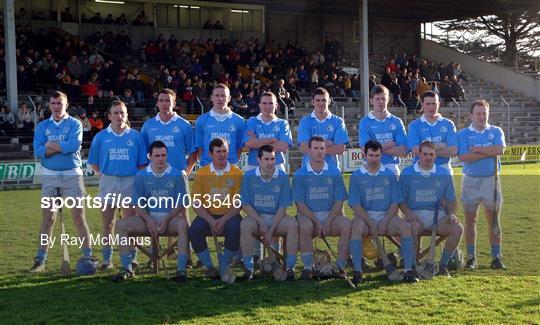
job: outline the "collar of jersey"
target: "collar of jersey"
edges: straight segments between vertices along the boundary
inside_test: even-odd
[[[164,172],[160,174],[155,173],[152,168],[150,163],[145,170],[149,173],[151,173],[156,177],[161,177],[171,172],[172,168],[172,167],[169,163],[168,165]]]
[[[315,111],[312,111],[311,115],[309,115],[317,121],[317,122],[322,123],[326,120],[330,120],[332,118],[333,114],[330,112],[322,121],[318,119],[315,113]]]
[[[438,114],[438,116],[435,122],[434,123],[430,123],[425,116],[425,114],[424,114],[420,117],[420,121],[426,123],[431,126],[433,126],[437,124],[437,122],[439,122],[443,120],[443,118],[441,114]]]
[[[264,124],[266,125],[270,125],[273,121],[274,122],[278,120],[277,116],[274,115],[274,118],[270,121],[269,122],[265,122],[262,118],[262,113],[259,113],[256,118]]]
[[[371,174],[363,164],[360,168],[360,171],[361,173],[373,176],[377,176],[380,172],[384,172],[386,169],[386,167],[382,164],[380,164],[380,167],[375,174]]]
[[[417,161],[413,166],[414,171],[418,173],[425,174],[435,174],[436,172],[436,166],[434,162],[432,169],[431,167],[431,169],[427,171],[420,168],[419,163],[419,161]]]
[[[376,118],[376,117],[371,110],[368,114],[368,118],[381,122],[383,122],[393,114],[390,113],[388,111],[384,119],[380,120]]]
[[[125,134],[129,134],[131,129],[128,126],[122,133],[118,134],[112,129],[111,125],[110,124],[107,128],[107,132],[112,134],[118,137],[122,137]]]
[[[270,182],[268,181],[267,181],[263,178],[260,170],[260,166],[258,166],[255,171],[256,176],[260,177],[264,182]],[[272,174],[272,178],[277,178],[279,174],[279,170],[278,168],[274,168],[274,173]]]
[[[213,162],[211,162],[210,165],[210,170],[211,174],[212,172],[219,176],[221,176],[225,173],[227,173],[231,171],[231,166],[229,162],[227,162],[225,169],[218,171],[215,168]]]
[[[156,115],[155,120],[159,122],[164,125],[167,125],[172,122],[177,120],[179,117],[175,111],[173,114],[173,116],[169,121],[165,122],[161,120],[159,113]]]
[[[314,173],[316,175],[322,175],[324,172],[325,171],[329,169],[329,167],[326,161],[325,160],[324,165],[320,173],[315,172],[311,165],[309,161],[306,164],[306,168],[308,172]]]
[[[214,111],[213,108],[212,108],[209,113],[210,116],[220,121],[224,120],[228,118],[228,119],[232,118],[233,114],[232,110],[225,114],[219,114]]]
[[[490,124],[486,124],[488,125],[481,131],[478,131],[474,128],[472,122],[468,128],[471,131],[477,133],[482,134],[487,130],[491,129],[492,126]]]
[[[69,115],[67,114],[59,121],[54,120],[53,116],[51,114],[51,117],[49,118],[56,126],[60,125],[63,121],[68,119],[69,117]]]

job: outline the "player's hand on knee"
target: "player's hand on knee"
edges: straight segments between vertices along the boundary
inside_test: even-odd
[[[386,217],[378,224],[380,225],[376,226],[378,230],[378,235],[383,235],[387,233],[388,226],[389,220],[390,219]]]
[[[163,219],[164,220],[160,220],[156,223],[156,227],[159,234],[161,234],[166,230],[167,226],[167,221]]]
[[[152,221],[147,223],[147,228],[149,232],[149,234],[153,237],[158,237],[159,233],[156,223],[155,223]]]
[[[447,221],[446,222],[452,225],[456,225],[461,223],[460,222],[458,218],[454,215],[450,215],[447,219]]]

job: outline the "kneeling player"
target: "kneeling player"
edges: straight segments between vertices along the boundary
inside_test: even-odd
[[[313,237],[339,236],[338,247],[339,259],[336,264],[342,274],[349,254],[348,247],[350,235],[351,221],[343,216],[343,203],[348,197],[340,170],[336,167],[330,167],[325,161],[326,148],[325,141],[322,137],[314,136],[308,141],[308,152],[310,160],[300,169],[295,172],[293,179],[293,198],[297,206],[300,238],[299,247],[304,268],[300,278],[304,280],[312,279],[313,257]]]
[[[241,245],[244,263],[246,270],[244,280],[252,280],[254,270],[252,237],[259,238],[263,236],[264,246],[269,246],[274,235],[286,236],[287,255],[286,260],[287,280],[295,280],[294,269],[298,247],[298,221],[286,215],[286,208],[292,204],[292,193],[287,174],[275,166],[275,153],[272,145],[263,145],[258,150],[257,158],[259,166],[255,169],[248,171],[244,176],[241,193],[242,206],[247,215],[241,222]]]
[[[351,238],[349,246],[354,266],[353,283],[357,284],[362,281],[362,239],[367,236],[388,235],[401,237],[401,255],[404,260],[405,282],[418,282],[417,272],[412,269],[413,249],[413,241],[410,226],[406,221],[398,217],[398,205],[402,200],[395,175],[392,171],[381,164],[382,146],[379,142],[371,140],[364,145],[364,153],[367,161],[366,165],[361,167],[351,175],[349,187],[349,204],[356,215],[352,223]]]
[[[404,169],[399,181],[400,189],[404,201],[400,203],[400,207],[411,227],[414,239],[418,234],[432,227],[436,208],[440,206],[436,228],[436,234],[448,236],[439,264],[439,271],[437,275],[450,276],[446,266],[452,256],[460,241],[463,229],[455,215],[456,207],[456,199],[452,176],[448,169],[434,164],[436,157],[436,148],[433,142],[425,141],[420,144],[419,151],[419,160],[415,164]]]
[[[149,148],[149,154],[150,164],[146,169],[139,171],[135,177],[133,188],[132,201],[135,205],[136,217],[126,217],[119,220],[115,228],[120,240],[120,258],[122,266],[122,271],[113,277],[113,281],[122,281],[134,277],[132,265],[132,248],[130,237],[150,235],[155,238],[161,235],[169,236],[173,235],[178,236],[177,272],[174,280],[178,282],[187,282],[186,270],[188,242],[187,232],[188,224],[186,217],[186,208],[182,205],[187,186],[181,172],[167,163],[167,147],[162,141],[154,141]],[[176,201],[179,205],[174,205]]]

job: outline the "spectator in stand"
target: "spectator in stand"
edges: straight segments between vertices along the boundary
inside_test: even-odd
[[[26,103],[22,103],[19,108],[18,113],[18,123],[17,127],[20,129],[27,131],[31,131],[33,130],[34,122],[33,116]]]
[[[456,75],[453,75],[451,82],[453,96],[455,97],[456,101],[465,101],[465,91],[461,84],[460,78],[459,80]]]
[[[136,105],[136,101],[132,94],[131,89],[127,88],[124,91],[123,96],[119,96],[119,99],[123,102],[124,102],[129,111],[131,111]],[[132,112],[128,112],[129,115],[132,115]]]
[[[95,134],[100,131],[104,128],[104,123],[102,118],[100,117],[98,112],[96,111],[92,111],[91,116],[91,117],[87,119],[89,120],[91,127],[91,131]]]
[[[92,96],[92,97],[97,95],[97,91],[99,87],[99,85],[97,81],[98,77],[99,76],[95,73],[94,73],[87,82],[86,84],[80,86],[80,90],[84,96]],[[74,97],[69,97],[72,98]]]
[[[386,65],[385,70],[388,72],[386,73],[391,73],[396,74],[398,72],[398,68],[397,65],[394,60],[390,60],[390,62]]]
[[[103,22],[103,18],[102,20],[101,14],[100,12],[96,12],[94,16],[89,19],[88,22],[96,24],[102,24]],[[111,17],[112,19],[112,14]]]
[[[321,50],[317,50],[315,54],[314,54],[312,58],[314,66],[318,68],[322,67],[323,66],[325,62],[325,58],[323,54],[319,51]]]
[[[431,84],[431,90],[441,97],[440,94],[439,88],[438,87],[438,83],[436,81],[432,81]]]
[[[305,92],[308,88],[308,86],[309,78],[308,72],[305,68],[304,64],[301,64],[298,69],[296,73],[298,80],[297,84],[299,88],[303,89]]]
[[[6,105],[2,105],[0,109],[0,133],[5,136],[11,134],[11,132],[15,129],[16,123],[15,118],[12,112],[8,109]]]
[[[368,85],[370,92],[371,90],[371,89],[377,85],[376,80],[376,76],[372,74],[371,73],[369,81],[369,85]]]
[[[240,92],[236,94],[236,95],[232,100],[231,104],[234,112],[242,116],[246,117],[246,116],[248,112],[248,106],[244,100],[241,92]]]
[[[106,18],[103,20],[103,24],[114,24],[115,21],[112,15],[113,14],[108,14]]]
[[[420,79],[420,81],[416,89],[416,95],[420,98],[422,98],[422,95],[427,91],[431,90],[431,88],[429,84],[427,83],[426,78],[422,76]]]
[[[353,74],[351,81],[351,96],[355,98],[356,98],[360,97],[361,93],[361,87],[359,78],[357,74]]]
[[[218,19],[214,25],[213,24],[213,29],[216,30],[223,30],[224,28],[224,27],[220,21]]]
[[[220,61],[219,56],[216,56],[213,61],[212,65],[211,66],[211,76],[213,80],[218,80],[222,77],[225,72],[224,66],[220,63]]]
[[[45,109],[41,103],[38,103],[36,107],[35,116],[36,122],[38,123],[44,120],[45,120],[46,113],[45,115]]]
[[[77,56],[73,55],[70,59],[66,66],[68,70],[68,72],[72,77],[80,80],[82,75],[82,68]]]
[[[381,79],[381,85],[385,86],[388,89],[390,89],[392,82],[393,72],[392,74],[391,68],[387,66],[384,73],[382,74]]]
[[[212,29],[213,26],[211,20],[209,19],[208,18],[204,24],[203,24],[202,28],[208,30]]]
[[[254,116],[257,116],[260,112],[260,108],[258,107],[258,103],[257,99],[253,90],[250,90],[247,95],[245,99],[245,102],[248,107],[248,113],[246,117],[246,118]]]
[[[419,82],[420,82],[418,73],[414,73],[413,75],[412,73],[411,84],[410,82],[411,88],[411,92],[412,96],[416,95],[417,93],[417,89]],[[410,76],[410,73],[409,74]]]
[[[194,105],[195,97],[193,93],[193,88],[192,81],[191,79],[187,79],[185,85],[181,87],[180,91],[179,91],[181,99],[186,106],[186,113],[191,114],[195,113],[194,112]]]
[[[389,89],[392,94],[393,98],[393,106],[395,107],[400,105],[401,95],[401,89],[398,83],[398,81],[397,77],[394,77]]]
[[[145,98],[144,94],[145,86],[144,82],[140,73],[135,74],[135,81],[134,79],[131,85],[131,88],[135,96],[137,102],[143,102]]]
[[[88,96],[86,99],[88,100],[81,106],[88,112],[92,112],[97,110],[97,104],[96,106],[95,100],[93,96]],[[97,91],[96,94],[97,96]]]
[[[297,83],[295,77],[292,76],[288,78],[288,82],[284,85],[285,90],[290,94],[290,97],[293,101],[298,102],[302,102],[301,98],[296,86]]]
[[[123,13],[115,20],[115,24],[120,25],[126,25],[128,24],[127,19],[125,13]]]
[[[452,86],[446,75],[443,80],[440,84],[440,96],[443,100],[443,102],[445,105],[447,101],[448,102],[452,100],[453,96],[453,91]]]
[[[402,69],[401,73],[398,78],[399,87],[400,87],[401,98],[406,104],[411,98],[411,81],[407,73],[407,69],[405,68],[403,69]]]
[[[467,81],[464,75],[463,74],[463,70],[462,72],[461,67],[459,63],[455,63],[454,66],[453,73],[458,79],[458,80],[460,79],[464,81]]]
[[[285,105],[283,105],[287,108],[289,117],[290,116],[295,117],[295,113],[296,105],[295,101],[293,100],[288,92],[286,92],[285,96],[282,100]],[[282,112],[284,115],[284,108]]]

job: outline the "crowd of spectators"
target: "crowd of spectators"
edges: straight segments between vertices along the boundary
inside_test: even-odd
[[[391,92],[393,98],[393,102],[398,104],[403,103],[412,111],[418,107],[418,100],[423,93],[429,90],[435,91],[445,103],[453,100],[462,101],[465,99],[465,92],[461,84],[461,80],[467,81],[459,63],[452,62],[447,65],[443,63],[438,63],[424,59],[419,60],[415,54],[408,56],[405,52],[403,55],[395,57],[388,62],[385,67],[385,72],[382,74],[380,83],[388,88]]]
[[[89,18],[84,11],[81,15],[81,22],[86,23],[114,25],[129,25],[129,20],[125,13],[121,13],[120,16],[115,17],[111,14],[107,14],[107,17],[102,17],[100,12],[95,13]],[[16,12],[15,17],[18,19],[49,20],[58,20],[58,12],[53,10],[48,11],[46,14],[41,10],[37,10],[32,14],[28,13],[24,7],[22,7]],[[60,12],[60,20],[63,22],[78,22],[80,18],[72,13],[71,7],[65,7],[63,11]],[[144,11],[141,11],[130,24],[134,26],[140,26],[153,25],[153,22],[149,21]]]

